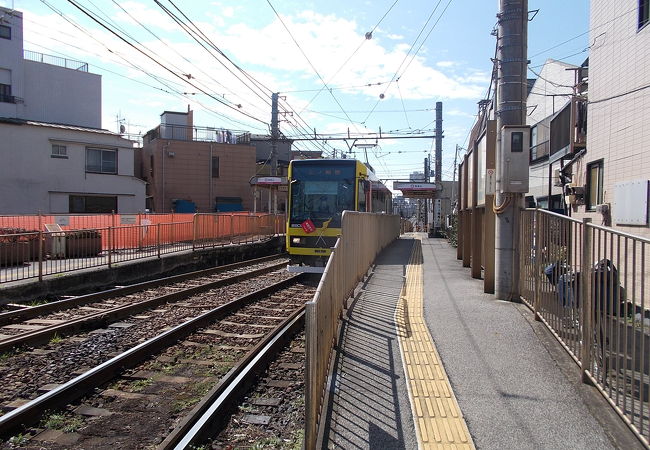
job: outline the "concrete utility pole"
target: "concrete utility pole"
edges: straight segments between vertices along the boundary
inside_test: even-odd
[[[442,141],[443,137],[442,122],[442,102],[436,102],[435,117],[436,122],[435,135],[435,178],[434,178],[437,189],[442,189]],[[441,217],[441,212],[437,210],[440,206],[441,202],[433,202],[432,208],[434,220],[434,226],[438,227],[434,231],[435,237],[439,236],[440,228],[440,222],[435,219]],[[435,197],[440,197],[439,193]]]
[[[501,139],[501,128],[506,125],[524,125],[526,118],[527,64],[527,42],[528,0],[500,0],[500,11],[497,15],[498,20],[497,51],[497,151],[496,201],[495,248],[495,296],[503,300],[517,300],[519,295],[518,279],[519,275],[519,255],[516,250],[517,244],[519,211],[523,204],[523,193],[501,193],[502,178],[501,165],[504,148]]]
[[[272,93],[272,107],[271,130],[271,142],[272,146],[271,157],[271,176],[278,176],[277,157],[277,141],[279,137],[278,101],[279,93]],[[268,212],[277,213],[277,190],[274,186],[270,186],[270,190],[269,194],[273,196],[273,210]]]
[[[427,183],[430,181],[430,160],[428,157],[424,159],[424,182]],[[424,202],[424,228],[427,233],[429,229],[428,216],[428,207],[429,199],[425,197]]]

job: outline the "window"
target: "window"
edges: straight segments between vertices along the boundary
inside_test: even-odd
[[[603,203],[603,160],[594,162],[587,164],[587,175],[586,198],[586,210],[595,210],[597,205]]]
[[[67,158],[67,147],[64,145],[56,144],[52,144],[52,148],[51,157],[54,158]]]
[[[106,213],[117,212],[117,196],[93,196],[71,195],[69,197],[69,213]]]
[[[212,156],[211,175],[214,178],[219,178],[219,157]]]
[[[111,150],[92,148],[86,148],[86,172],[110,174],[117,174],[117,150]]]
[[[0,25],[0,38],[9,39],[11,39],[11,28],[8,26],[4,25]]]
[[[11,103],[15,103],[15,101],[11,94],[11,85],[7,84],[4,84],[0,83],[0,102]]]
[[[536,159],[537,159],[537,126],[533,126],[531,129],[530,138],[530,160],[532,161]]]
[[[644,27],[650,20],[650,0],[639,0],[639,11],[638,28],[640,29]]]

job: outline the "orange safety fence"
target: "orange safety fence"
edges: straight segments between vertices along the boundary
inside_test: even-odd
[[[175,214],[142,214],[64,215],[0,216],[0,284],[7,282],[48,275],[104,265],[111,266],[116,263],[183,251],[191,251],[203,248],[258,241],[284,233],[285,216],[260,213]],[[60,228],[48,226],[56,223]]]
[[[237,237],[258,234],[263,230],[263,234],[275,234],[283,232],[283,217],[260,213],[254,214],[247,212],[234,212],[215,214],[171,213],[167,214],[145,214],[47,215],[0,216],[0,234],[46,231],[45,225],[58,224],[63,231],[91,229],[99,231],[103,250],[136,249],[162,244],[211,240],[233,236]],[[114,230],[111,234],[113,242],[109,242],[108,228],[113,226]],[[158,223],[166,226],[157,227]]]

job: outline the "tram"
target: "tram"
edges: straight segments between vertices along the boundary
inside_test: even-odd
[[[354,159],[310,159],[290,161],[288,176],[289,183],[286,238],[286,247],[291,259],[288,271],[321,273],[340,233],[343,210],[383,213],[392,214],[392,192],[377,179],[370,166]]]

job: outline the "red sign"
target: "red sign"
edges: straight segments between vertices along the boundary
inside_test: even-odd
[[[307,219],[301,223],[301,226],[303,230],[307,233],[311,233],[315,231],[316,228],[312,221],[309,219]]]

